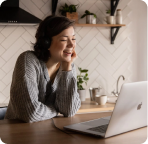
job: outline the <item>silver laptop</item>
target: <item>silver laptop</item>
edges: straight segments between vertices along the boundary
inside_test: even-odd
[[[147,81],[143,81],[141,82],[127,83],[123,84],[115,106],[112,115],[108,117],[103,117],[101,118],[88,121],[70,125],[63,127],[66,129],[80,132],[90,134],[97,136],[100,136],[105,138],[120,134],[126,132],[139,128],[147,126]]]

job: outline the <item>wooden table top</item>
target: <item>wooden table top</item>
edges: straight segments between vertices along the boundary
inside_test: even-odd
[[[65,130],[70,133],[72,134],[67,134],[56,128],[54,126],[51,119],[48,120],[31,123],[24,123],[18,120],[0,120],[0,137],[4,143],[9,144],[60,144],[58,143],[67,144],[94,144],[98,143],[103,144],[141,144],[145,142],[147,137],[147,127],[142,128],[128,132],[108,138],[104,139],[105,138],[97,137],[92,135],[80,133],[78,133],[71,131]],[[72,117],[68,117],[58,116],[54,118],[53,118],[55,125],[59,128],[64,130],[63,127],[64,126],[72,124],[86,121],[91,120],[98,118],[110,116],[113,113],[109,112],[105,112],[103,113],[97,113],[81,114],[77,114]]]

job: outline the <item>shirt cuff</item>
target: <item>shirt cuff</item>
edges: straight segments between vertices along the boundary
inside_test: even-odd
[[[62,75],[65,79],[69,79],[73,77],[73,73],[71,69],[70,71],[62,71]]]

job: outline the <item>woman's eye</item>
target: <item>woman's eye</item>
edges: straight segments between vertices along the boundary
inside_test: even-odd
[[[68,41],[66,40],[60,40],[63,41]],[[77,39],[73,39],[71,40],[75,40]]]

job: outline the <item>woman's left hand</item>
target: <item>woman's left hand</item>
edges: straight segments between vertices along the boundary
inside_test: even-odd
[[[77,55],[75,49],[73,49],[73,52],[71,56],[71,61],[69,62],[73,63],[77,57]]]
[[[75,60],[77,57],[77,55],[75,49],[73,49],[73,52],[71,56],[71,61],[67,62],[66,61],[62,61],[62,70],[66,71],[70,71],[71,69],[71,65]]]

